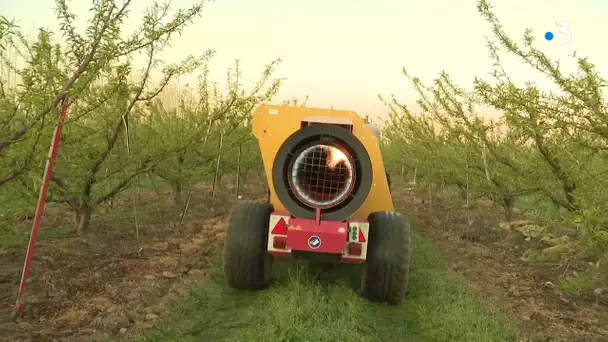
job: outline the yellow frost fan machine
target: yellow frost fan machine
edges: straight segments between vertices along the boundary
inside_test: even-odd
[[[243,202],[236,205],[230,217],[225,248],[224,272],[228,283],[231,287],[242,289],[261,289],[269,284],[274,256],[291,256],[324,261],[363,264],[360,293],[369,300],[396,304],[403,298],[408,280],[410,257],[410,229],[405,217],[395,212],[379,146],[379,137],[355,112],[310,108],[262,105],[254,113],[253,130],[260,146],[270,191],[270,203]]]

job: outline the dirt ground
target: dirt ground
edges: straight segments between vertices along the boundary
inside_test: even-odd
[[[80,236],[73,236],[52,241],[40,241],[37,245],[30,273],[31,282],[26,287],[25,310],[17,321],[10,320],[11,308],[14,304],[14,292],[20,279],[25,251],[24,247],[2,256],[2,267],[0,271],[0,321],[1,341],[82,341],[101,340],[127,333],[129,329],[150,326],[165,313],[174,300],[186,294],[190,284],[206,278],[214,264],[213,259],[223,239],[225,218],[228,210],[236,200],[234,188],[224,185],[213,202],[213,213],[211,209],[210,186],[201,183],[195,190],[184,224],[178,228],[181,207],[171,205],[169,192],[145,192],[140,196],[133,194],[122,196],[111,211],[101,210],[93,218],[89,232]],[[47,212],[42,228],[54,225],[70,225],[64,212],[52,207]],[[138,259],[134,229],[133,196],[138,196],[136,207],[140,221],[141,255]],[[244,199],[260,198],[265,191],[262,187],[241,189]],[[23,229],[31,228],[31,220],[23,221]]]
[[[213,258],[223,239],[226,214],[235,201],[234,189],[223,185],[212,206],[207,183],[196,187],[188,215],[182,226],[178,227],[180,209],[170,205],[169,191],[125,195],[117,202],[114,210],[100,210],[94,218],[90,231],[83,235],[43,241],[38,244],[31,270],[31,281],[26,288],[26,308],[20,319],[12,321],[10,317],[15,291],[19,278],[26,248],[15,250],[3,256],[0,274],[0,330],[5,341],[90,341],[115,338],[136,328],[147,328],[167,312],[173,302],[186,294],[192,283],[207,278],[214,264]],[[441,249],[453,272],[514,316],[529,339],[535,341],[608,341],[608,307],[592,297],[573,298],[557,294],[552,285],[562,271],[548,265],[533,267],[520,262],[521,251],[506,242],[487,228],[497,225],[497,218],[490,208],[482,206],[465,210],[458,204],[449,204],[435,199],[430,201],[425,193],[398,189],[394,194],[396,205],[420,223],[417,227],[425,237],[435,242]],[[56,208],[48,211],[43,226],[69,225],[65,212]],[[142,256],[138,258],[134,235],[133,199],[135,195],[140,225]],[[264,198],[263,186],[251,187],[241,190],[244,199]],[[29,229],[31,221],[25,220],[22,229]]]
[[[564,265],[529,265],[520,260],[523,251],[521,246],[509,242],[501,237],[499,233],[489,228],[498,226],[500,214],[494,209],[479,202],[468,209],[458,202],[441,200],[441,194],[430,196],[426,191],[400,190],[393,194],[396,206],[420,223],[417,227],[424,237],[434,242],[439,247],[453,272],[461,276],[484,296],[488,297],[519,321],[519,325],[529,341],[608,341],[608,303],[592,295],[575,297],[559,293],[555,287],[558,276],[569,272]]]

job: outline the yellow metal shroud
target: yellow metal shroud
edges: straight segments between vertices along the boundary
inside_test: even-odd
[[[258,139],[264,164],[266,175],[270,190],[270,201],[275,210],[287,210],[277,197],[272,180],[272,170],[276,154],[280,147],[292,134],[301,129],[303,121],[310,117],[322,117],[329,120],[334,119],[350,119],[353,126],[352,132],[364,146],[370,157],[374,175],[371,188],[366,200],[362,206],[352,217],[356,218],[365,219],[372,213],[378,211],[395,211],[388,185],[378,140],[366,123],[354,112],[347,111],[285,106],[262,105],[254,112],[252,125],[254,136]]]

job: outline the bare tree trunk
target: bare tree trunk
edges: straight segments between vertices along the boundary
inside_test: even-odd
[[[174,204],[178,205],[182,203],[182,200],[183,186],[181,181],[174,181],[176,182],[172,182],[171,187],[172,185],[172,189]]]
[[[503,205],[505,217],[506,222],[512,222],[515,204],[515,199],[514,197],[509,195],[505,195],[504,197],[503,195]]]
[[[73,221],[74,225],[74,230],[79,233],[87,232],[92,214],[92,209],[87,205],[83,205],[81,206],[72,208]]]
[[[158,188],[155,178],[156,178],[153,174],[149,173],[148,173],[148,175],[150,179],[155,191],[158,196],[161,196],[161,193]]]
[[[468,187],[465,185],[459,183],[457,185],[460,191],[459,190],[460,199],[465,200],[469,199],[468,198]]]
[[[108,213],[112,211],[114,209],[115,205],[114,199],[113,198],[108,201],[108,205],[109,206],[105,207],[105,212]]]

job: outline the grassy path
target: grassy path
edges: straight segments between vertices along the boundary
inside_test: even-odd
[[[145,341],[321,341],[511,341],[516,339],[516,330],[505,315],[473,293],[461,282],[448,272],[447,265],[441,260],[435,247],[414,233],[414,251],[411,276],[406,300],[400,306],[391,307],[366,301],[358,296],[359,270],[355,265],[317,265],[304,261],[280,259],[275,263],[274,280],[270,289],[258,292],[241,292],[226,288],[219,270],[215,278],[200,284],[194,289],[191,298],[184,301],[179,310],[168,316],[153,329],[135,338]]]

